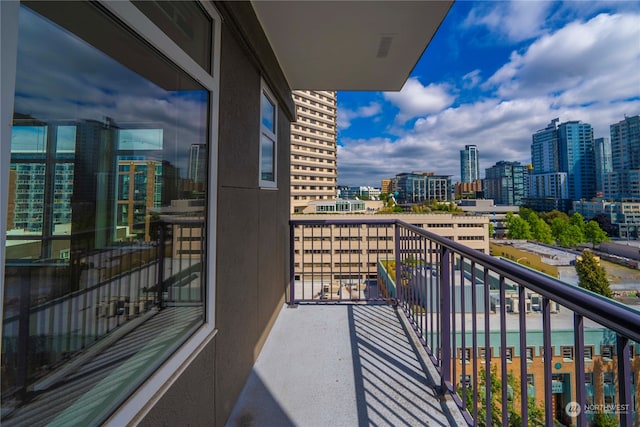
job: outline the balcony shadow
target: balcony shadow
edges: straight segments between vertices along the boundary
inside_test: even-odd
[[[379,425],[428,425],[443,426],[456,425],[435,391],[435,383],[427,373],[427,367],[408,334],[413,333],[406,328],[396,308],[391,306],[371,305],[353,305],[348,307],[348,316],[355,384],[358,426]]]
[[[251,372],[244,387],[240,397],[225,425],[228,427],[292,427],[296,425],[275,398],[273,393],[265,383],[254,367]]]

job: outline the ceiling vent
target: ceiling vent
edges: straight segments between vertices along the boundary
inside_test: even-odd
[[[386,58],[387,57],[390,50],[394,35],[385,35],[381,36],[376,57],[380,59]]]

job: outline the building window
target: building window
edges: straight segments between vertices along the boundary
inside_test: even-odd
[[[260,187],[267,188],[276,188],[277,184],[276,177],[277,159],[277,104],[274,97],[263,80],[261,94],[260,147],[260,173]]]
[[[593,358],[593,353],[594,349],[593,346],[585,346],[584,349],[584,359],[587,360],[592,360]]]
[[[512,362],[513,356],[513,352],[514,348],[512,347],[507,347],[505,350],[505,357],[507,362]]]
[[[6,295],[19,295],[22,288],[27,298],[4,299],[3,313],[16,313],[16,308],[25,309],[28,316],[5,315],[3,319],[2,370],[2,423],[18,422],[6,413],[8,401],[28,414],[29,402],[19,401],[33,389],[51,405],[36,416],[63,424],[100,425],[110,416],[131,417],[135,413],[127,410],[146,398],[130,397],[135,389],[148,397],[176,373],[170,366],[182,366],[197,347],[211,338],[214,331],[214,270],[210,268],[215,241],[205,226],[218,198],[207,177],[217,175],[217,169],[209,167],[209,152],[217,152],[217,130],[211,128],[218,95],[217,64],[204,68],[193,61],[130,2],[77,2],[35,2],[14,8],[16,28],[1,27],[2,40],[17,48],[15,81],[2,75],[2,86],[13,89],[2,97],[14,96],[14,113],[1,115],[3,129],[11,128],[10,169],[0,171],[8,177],[15,171],[18,181],[27,177],[31,188],[25,193],[18,185],[2,206],[28,201],[23,232],[4,235],[6,261],[1,291]],[[204,26],[218,20],[213,7],[190,1],[189,10],[204,14]],[[203,40],[207,56],[219,57],[219,37]],[[169,208],[178,200],[192,215],[187,221]],[[97,380],[79,383],[75,374],[88,369]],[[73,388],[75,393],[59,393],[61,384]],[[126,341],[131,330],[141,335],[139,339]],[[73,412],[74,420],[61,416]],[[160,49],[170,43],[175,49]],[[87,351],[95,356],[89,361]]]
[[[528,386],[533,387],[535,386],[535,383],[534,374],[528,373],[527,376],[527,382]]]
[[[601,355],[603,359],[607,359],[611,360],[613,357],[613,346],[611,345],[603,345],[601,348]]]
[[[574,348],[570,346],[562,346],[561,349],[561,353],[563,358],[567,360],[573,360],[574,358]]]
[[[593,372],[586,372],[585,375],[585,384],[586,386],[590,386],[593,385]]]
[[[614,373],[612,372],[604,372],[603,375],[603,383],[606,384],[613,384],[614,382]]]
[[[533,361],[534,355],[534,347],[527,347],[526,350],[526,358],[528,362]]]

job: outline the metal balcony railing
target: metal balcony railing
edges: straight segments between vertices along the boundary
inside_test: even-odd
[[[291,261],[288,303],[393,303],[402,308],[440,375],[440,392],[453,397],[469,425],[502,426],[548,425],[586,425],[607,419],[622,426],[638,425],[638,403],[640,399],[640,311],[617,302],[502,259],[498,259],[400,220],[312,220],[296,219],[290,221]]]
[[[203,218],[164,218],[151,224],[151,241],[115,242],[107,247],[86,251],[62,260],[7,260],[5,274],[6,293],[3,313],[2,378],[3,423],[12,424],[12,412],[18,411],[36,395],[71,382],[68,378],[90,362],[95,364],[96,355],[106,351],[125,336],[166,308],[192,309],[201,323],[205,289],[201,284],[205,251]],[[72,250],[93,238],[93,233],[77,233],[61,237],[53,242],[54,246],[66,245]],[[72,399],[60,394],[50,412],[61,411],[65,404],[73,403]],[[146,331],[148,336],[166,334],[166,324],[162,329]],[[114,370],[116,364],[110,362]]]

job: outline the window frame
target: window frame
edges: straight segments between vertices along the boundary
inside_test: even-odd
[[[277,182],[278,178],[277,174],[278,166],[277,156],[278,150],[278,103],[273,93],[269,88],[264,79],[261,79],[260,104],[260,119],[259,128],[260,126],[258,145],[259,149],[258,162],[258,177],[259,187],[262,189],[277,189]],[[262,140],[263,136],[273,142],[273,180],[264,180],[262,177]],[[273,131],[270,130],[263,125],[262,105],[263,97],[264,97],[274,106]]]
[[[207,227],[206,288],[205,314],[203,324],[177,348],[175,352],[163,361],[161,366],[139,387],[131,391],[125,401],[117,406],[105,425],[127,425],[139,423],[160,400],[164,394],[213,339],[217,332],[215,325],[216,268],[217,178],[217,157],[218,147],[221,34],[222,19],[212,3],[201,0],[195,0],[209,16],[213,22],[211,72],[205,70],[128,0],[118,1],[98,0],[99,5],[119,20],[124,26],[146,42],[209,91],[208,137],[209,141],[209,165],[207,209],[207,223],[215,226]],[[3,93],[12,94],[1,98],[0,141],[10,141],[15,88],[17,58],[19,2],[0,2],[0,38],[2,58],[0,84]],[[6,223],[7,216],[8,184],[7,178],[10,165],[10,144],[2,143],[0,147],[0,207],[0,221]],[[4,304],[4,275],[0,275],[0,304]],[[4,251],[0,251],[0,264],[5,265],[6,260]],[[4,246],[6,242],[5,233],[0,233],[0,244]]]

